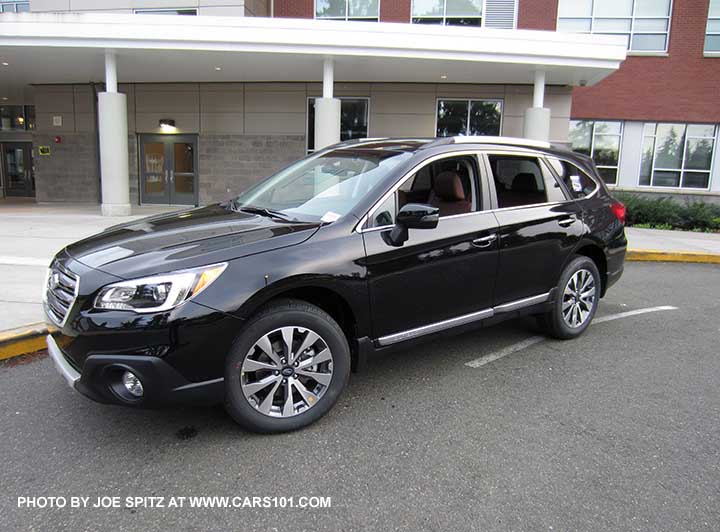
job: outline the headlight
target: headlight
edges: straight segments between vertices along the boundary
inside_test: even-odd
[[[115,283],[103,287],[95,298],[94,307],[98,309],[129,310],[140,313],[147,312],[157,312],[171,309],[199,294],[220,276],[227,266],[227,262],[208,266]]]

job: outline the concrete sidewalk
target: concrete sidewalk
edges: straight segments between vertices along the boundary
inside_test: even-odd
[[[110,226],[158,213],[175,210],[179,207],[151,206],[134,207],[132,217],[102,217],[99,205],[57,205],[5,200],[0,202],[0,280],[0,332],[44,321],[41,305],[41,286],[45,271],[52,258],[60,249],[73,242],[96,233]]]
[[[44,272],[54,254],[66,245],[84,237],[94,234],[109,226],[157,213],[173,211],[178,208],[159,206],[134,207],[132,216],[128,218],[101,216],[99,205],[58,205],[0,201],[0,327],[0,332],[31,325],[44,320],[41,304],[41,288]],[[627,228],[629,249],[665,252],[683,252],[708,253],[720,256],[720,234],[696,233]]]

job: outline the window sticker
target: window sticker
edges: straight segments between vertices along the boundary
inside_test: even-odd
[[[576,192],[583,192],[583,188],[580,180],[580,176],[578,175],[571,175],[570,177],[573,191]]]
[[[341,217],[341,215],[332,211],[328,211],[322,216],[321,221],[321,222],[326,223],[331,223],[335,221]]]

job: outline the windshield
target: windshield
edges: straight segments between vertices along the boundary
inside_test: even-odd
[[[334,221],[347,213],[385,177],[394,168],[411,157],[411,153],[401,151],[357,148],[335,150],[306,157],[251,188],[236,198],[233,208],[240,209],[244,208],[265,209],[286,215],[297,219],[330,222]]]

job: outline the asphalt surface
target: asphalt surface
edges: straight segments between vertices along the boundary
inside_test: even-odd
[[[317,424],[297,433],[263,437],[242,432],[220,408],[165,411],[137,411],[94,404],[69,389],[47,358],[0,370],[0,457],[0,531],[13,530],[430,530],[717,531],[720,527],[720,270],[717,266],[629,263],[624,277],[601,304],[598,316],[661,305],[675,305],[679,310],[650,313],[593,325],[582,338],[569,342],[543,341],[479,368],[466,367],[468,360],[506,348],[537,333],[530,321],[520,320],[454,337],[445,337],[375,361],[364,374],[355,375],[337,407]],[[197,496],[330,496],[333,507],[320,509],[256,508],[217,509],[181,508],[51,509],[17,508],[20,496],[120,496]]]

